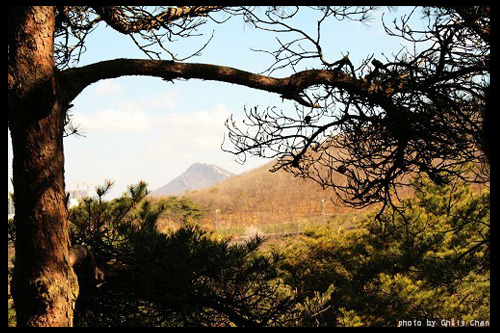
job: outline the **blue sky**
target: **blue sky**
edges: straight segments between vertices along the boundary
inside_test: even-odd
[[[276,106],[285,110],[294,110],[292,102],[284,101],[277,95],[225,83],[196,80],[168,82],[156,78],[136,77],[125,77],[117,79],[100,81],[88,87],[74,100],[72,112],[74,122],[80,125],[85,137],[71,136],[65,139],[65,172],[67,189],[74,189],[77,183],[100,184],[106,179],[115,180],[115,186],[109,197],[114,197],[125,191],[127,186],[140,180],[146,181],[151,191],[165,184],[196,162],[212,163],[238,174],[269,161],[261,159],[251,159],[243,166],[235,162],[234,156],[219,150],[225,132],[224,121],[232,114],[242,120],[244,106]],[[187,61],[229,66],[253,72],[262,72],[273,62],[270,56],[263,53],[252,52],[250,48],[274,50],[276,44],[275,35],[246,26],[240,18],[233,18],[221,26],[206,25],[202,31],[206,33],[201,37],[187,39],[174,44],[174,50],[182,56],[202,46],[215,28],[214,38],[201,55]],[[336,23],[324,31],[325,53],[328,60],[339,60],[348,50],[355,67],[364,58],[371,54],[390,53],[400,50],[401,40],[387,37],[384,32],[378,14],[368,26],[357,22],[342,22]],[[130,39],[102,24],[87,40],[87,51],[78,65],[84,65],[113,58],[145,58],[144,54],[138,50]],[[315,28],[316,21],[308,16],[301,18],[300,24],[308,28]],[[11,140],[9,135],[9,190],[11,190],[12,158]],[[289,75],[291,71],[282,71],[271,74],[275,76]],[[399,7],[397,14],[407,10]]]

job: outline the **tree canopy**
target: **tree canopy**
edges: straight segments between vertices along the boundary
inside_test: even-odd
[[[397,199],[399,187],[410,184],[408,176],[425,174],[436,186],[451,184],[459,178],[471,182],[489,182],[490,144],[490,8],[486,6],[434,6],[416,7],[390,24],[383,22],[384,31],[389,35],[409,43],[393,55],[369,55],[359,64],[353,65],[349,53],[333,62],[325,54],[326,23],[330,21],[356,20],[365,22],[376,8],[368,6],[36,6],[8,6],[8,123],[13,145],[13,179],[16,215],[14,219],[16,262],[11,280],[18,326],[73,326],[75,301],[79,299],[81,274],[100,275],[99,271],[79,271],[81,264],[92,262],[93,254],[86,248],[72,244],[65,187],[63,137],[75,131],[68,126],[71,103],[88,85],[104,79],[139,75],[157,77],[167,80],[196,79],[226,82],[277,94],[296,103],[294,112],[280,111],[274,106],[247,107],[247,121],[241,125],[231,118],[227,123],[228,132],[223,147],[244,161],[249,154],[278,159],[274,170],[282,169],[334,189],[345,204],[359,207],[382,202],[377,218],[382,222],[386,212],[395,210],[405,222],[407,216]],[[276,36],[279,47],[274,50],[259,50],[271,55],[271,64],[263,74],[225,66],[184,61],[200,53],[211,39],[207,35],[196,52],[179,56],[172,48],[176,40],[197,36],[199,26],[208,23],[221,24],[233,17],[239,17],[246,23]],[[145,59],[114,59],[79,67],[78,62],[86,48],[86,38],[100,23],[130,37],[145,55]],[[145,191],[144,184],[131,188],[131,196],[109,207],[100,202],[88,202],[90,222],[93,209],[118,222],[130,213]],[[277,315],[283,298],[272,298],[264,307],[265,316],[256,321],[247,310],[231,303],[223,312],[234,323],[263,325]],[[239,268],[252,276],[255,265],[263,265],[266,272],[275,271],[268,259],[253,259],[238,265],[253,252],[251,247],[226,253],[233,264],[227,273],[241,277]],[[238,290],[239,300],[257,304],[262,300],[261,293],[275,290],[268,284],[271,274],[257,275],[257,293],[250,298],[238,288],[248,291],[248,284],[233,284],[234,289],[221,289],[223,293]],[[314,29],[302,29],[293,23],[304,10],[315,13],[318,18],[310,23]],[[323,290],[291,312],[301,311],[329,301]],[[146,205],[140,218],[146,229],[150,228],[158,211]],[[478,254],[490,240],[485,237],[469,253]],[[402,286],[408,279],[393,281],[389,278],[375,283]],[[220,244],[203,243],[195,230],[187,233],[205,245],[218,248]],[[413,28],[412,21],[419,14],[425,28]],[[274,77],[276,72],[285,68],[292,72],[283,77]],[[217,311],[228,304],[214,302],[211,308]],[[121,241],[121,235],[110,233],[110,241]],[[99,233],[99,241],[107,230],[89,228]],[[235,276],[216,276],[234,282]],[[164,246],[175,238],[160,241]],[[137,230],[127,230],[138,238]],[[466,225],[452,227],[466,230]]]
[[[284,67],[298,67],[301,62],[313,58],[325,69],[316,71],[324,80],[305,79],[312,76],[312,71],[296,73],[306,85],[295,91],[303,100],[297,104],[295,114],[275,107],[256,106],[246,109],[247,119],[243,125],[230,118],[227,123],[229,140],[233,148],[228,148],[244,161],[247,155],[265,156],[279,159],[273,170],[284,169],[298,176],[311,178],[325,187],[334,187],[344,203],[355,206],[363,206],[377,202],[392,204],[399,187],[409,185],[408,174],[425,173],[436,183],[443,183],[449,175],[466,178],[470,181],[481,181],[490,178],[480,166],[488,165],[490,157],[488,119],[490,56],[489,33],[489,8],[479,7],[433,7],[417,8],[390,24],[383,23],[386,33],[411,44],[403,46],[399,52],[377,59],[371,54],[356,68],[347,55],[335,62],[326,62],[322,49],[322,27],[328,19],[337,15],[333,9],[319,8],[324,14],[317,23],[317,31],[311,34],[287,24],[300,9],[283,16],[269,10],[263,18],[252,14],[250,20],[256,27],[294,36],[291,42],[282,43],[280,48],[270,53],[275,60],[268,72]],[[364,17],[371,9],[342,10],[346,18]],[[411,26],[414,15],[423,15],[425,28]],[[471,172],[456,174],[456,165],[475,166]],[[345,181],[339,183],[338,178],[343,177]]]

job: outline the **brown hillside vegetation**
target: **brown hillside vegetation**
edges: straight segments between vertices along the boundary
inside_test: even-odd
[[[210,188],[185,193],[184,197],[209,209],[201,222],[205,225],[213,227],[215,222],[216,209],[219,209],[219,229],[244,229],[255,226],[259,230],[269,230],[269,226],[287,225],[287,231],[294,226],[298,229],[305,222],[319,222],[334,216],[345,215],[356,215],[360,210],[347,207],[339,203],[333,190],[329,189],[324,190],[312,180],[295,177],[287,172],[281,170],[273,173],[269,171],[276,161],[273,161],[253,170],[230,178]],[[324,206],[324,217],[321,211]]]
[[[276,163],[274,160],[262,166],[242,174],[231,177],[209,188],[183,193],[183,197],[206,209],[200,223],[208,229],[213,230],[218,216],[218,231],[223,234],[232,235],[246,235],[260,233],[264,234],[303,231],[305,226],[330,221],[347,226],[354,220],[381,207],[379,204],[373,204],[361,209],[348,206],[341,202],[332,188],[323,189],[318,183],[310,179],[297,177],[290,173],[282,170],[274,172],[270,171]],[[413,196],[413,188],[402,184],[409,184],[412,176],[407,175],[402,178],[397,197],[393,197],[396,201]],[[332,179],[337,185],[345,184],[345,177],[339,173],[333,172]],[[177,227],[170,219],[165,219],[163,226]],[[473,188],[480,190],[485,184],[474,184]]]

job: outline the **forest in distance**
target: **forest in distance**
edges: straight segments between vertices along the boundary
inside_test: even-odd
[[[8,291],[8,327],[488,327],[496,325],[491,315],[490,176],[491,169],[490,6],[101,6],[8,6],[8,122],[9,146]],[[158,177],[158,165],[175,169],[187,160],[209,156],[227,156],[241,164],[266,158],[270,163],[236,176],[215,165],[196,163],[189,169],[198,176],[203,168],[226,180],[202,189],[203,178],[192,177],[200,186],[177,195],[155,195],[141,177]],[[103,179],[94,192],[71,203],[67,185],[79,174],[88,179],[111,173],[118,179]],[[156,191],[179,190],[184,184],[181,175]]]

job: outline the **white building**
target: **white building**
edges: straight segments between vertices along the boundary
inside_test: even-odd
[[[78,205],[79,201],[84,198],[86,197],[90,197],[90,189],[93,185],[94,184],[79,183],[75,183],[76,187],[66,191],[67,194],[69,194],[68,204],[68,208],[72,208]]]
[[[68,208],[72,208],[78,205],[80,200],[86,197],[90,197],[90,187],[93,185],[91,184],[76,183],[76,189],[67,190],[66,193],[69,194]],[[15,213],[14,202],[12,198],[12,193],[8,192],[8,219],[13,218]]]
[[[12,198],[12,193],[8,192],[8,219],[13,218],[15,213],[14,202]]]

